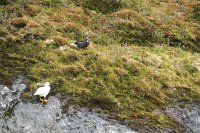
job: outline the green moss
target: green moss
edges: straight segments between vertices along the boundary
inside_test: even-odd
[[[7,111],[4,113],[4,116],[10,116],[11,114],[11,112]]]
[[[62,4],[63,4],[64,0],[44,0],[40,3],[44,3],[43,4],[50,7],[55,6]]]
[[[1,0],[0,3],[0,5],[4,5],[8,4],[13,1],[15,0]]]
[[[66,64],[75,63],[77,61],[81,60],[81,54],[78,53],[80,52],[74,51],[68,51],[64,52],[61,56],[61,61]]]
[[[96,109],[97,114],[98,113],[101,113],[101,109]]]
[[[0,37],[6,37],[7,34],[8,36],[8,32],[6,32],[1,26],[0,28]]]
[[[91,0],[88,0],[84,2],[83,5],[83,6],[92,10],[94,10],[98,12],[104,13],[105,14],[116,11],[117,10],[124,5],[121,0],[115,0],[117,1],[109,0],[104,0],[96,2],[95,3]]]
[[[200,19],[200,4],[197,4],[194,8],[194,13],[193,18],[199,21]]]
[[[24,92],[22,98],[23,96],[23,100],[28,100],[32,98],[33,98],[31,94],[29,93],[31,92],[26,92],[25,94]]]

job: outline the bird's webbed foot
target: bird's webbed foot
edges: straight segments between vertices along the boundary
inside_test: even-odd
[[[43,104],[47,104],[48,103],[48,99],[44,98],[43,103]]]
[[[39,99],[43,104],[47,104],[48,103],[48,99],[46,99],[46,98],[42,96],[43,97],[39,97]]]
[[[45,98],[43,97],[39,97],[39,100],[42,102],[44,102]]]

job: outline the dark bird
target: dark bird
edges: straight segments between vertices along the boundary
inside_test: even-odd
[[[70,45],[78,48],[85,48],[89,46],[89,40],[87,38],[86,40],[80,41],[76,41],[75,43],[71,43]]]

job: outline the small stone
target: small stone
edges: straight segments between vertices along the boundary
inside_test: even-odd
[[[5,109],[6,108],[6,104],[2,103],[0,103],[0,106]]]
[[[22,90],[26,89],[26,85],[24,84],[20,84],[18,88],[18,90],[22,91]]]

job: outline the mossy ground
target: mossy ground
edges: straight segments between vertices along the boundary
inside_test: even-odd
[[[4,5],[0,5],[0,53],[0,81],[6,83],[10,83],[14,77],[21,74],[25,75],[30,86],[30,91],[24,94],[27,99],[35,92],[37,82],[42,82],[49,81],[52,83],[53,93],[61,93],[65,96],[69,97],[74,104],[95,108],[100,112],[108,113],[116,119],[122,120],[128,120],[129,126],[134,127],[140,125],[145,125],[155,128],[165,128],[169,127],[177,130],[178,127],[173,119],[166,115],[160,115],[152,112],[158,108],[163,108],[167,105],[179,101],[186,101],[190,102],[198,98],[200,93],[200,54],[198,53],[200,48],[199,41],[199,25],[198,10],[199,5],[196,0],[190,1],[175,2],[169,1],[161,2],[153,0],[134,2],[126,0],[115,2],[116,8],[111,10],[109,6],[101,12],[101,8],[96,5],[88,5],[89,0],[85,2],[77,0],[71,1],[66,0],[62,1],[57,0],[51,1],[47,0],[39,2],[35,1],[28,2],[23,0],[13,2],[5,2]],[[80,50],[69,47],[63,51],[58,50],[59,47],[68,44],[74,40],[86,38],[87,36],[93,42],[90,47],[85,50]],[[48,39],[53,39],[56,43],[48,44],[44,42]]]

